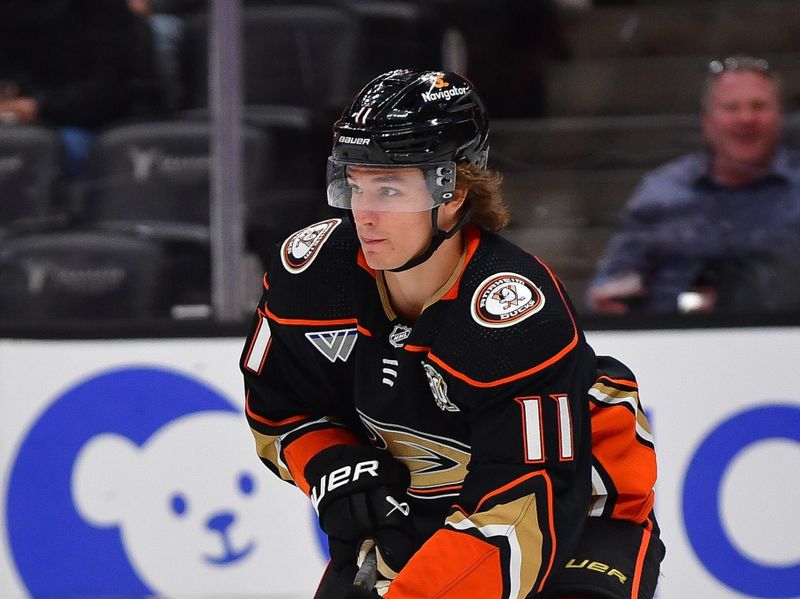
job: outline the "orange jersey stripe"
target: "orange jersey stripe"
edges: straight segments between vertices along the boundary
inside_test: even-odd
[[[336,445],[358,445],[362,444],[352,432],[341,428],[330,428],[310,432],[303,435],[284,448],[283,453],[288,467],[296,484],[306,495],[310,495],[310,486],[304,475],[304,471],[308,461],[324,449]]]
[[[376,271],[369,266],[366,261],[363,251],[359,248],[356,261],[358,266],[360,267],[368,273],[374,278],[376,277]]]
[[[464,485],[449,485],[445,486],[441,486],[426,488],[412,488],[408,490],[408,494],[417,495],[436,494],[441,493],[448,491],[458,491],[462,489]]]
[[[302,319],[281,318],[276,315],[267,308],[265,306],[264,310],[264,314],[271,319],[280,324],[291,326],[315,326],[338,325],[345,325],[347,324],[356,325],[358,321],[354,318],[324,320]]]
[[[545,481],[547,493],[548,524],[549,528],[550,538],[552,546],[550,558],[547,568],[542,577],[538,591],[542,590],[553,568],[556,554],[557,544],[554,521],[553,506],[553,496],[552,483],[546,471],[541,473]]]
[[[637,556],[635,567],[634,576],[632,582],[631,595],[631,599],[638,599],[644,561],[647,553],[651,537],[651,532],[649,528],[643,529],[643,535]]]
[[[421,346],[406,344],[404,347],[405,350],[408,351],[420,353],[429,353],[431,350],[431,348],[426,346]]]
[[[299,415],[291,417],[278,421],[270,420],[253,412],[250,407],[250,394],[249,390],[246,392],[245,403],[246,414],[254,420],[270,426],[277,427],[283,426],[304,420],[309,417],[305,415]]]
[[[547,271],[557,290],[566,310],[569,315],[575,333],[577,334],[577,327],[574,316],[565,297],[564,296],[559,283],[558,279],[548,266],[534,256],[532,257]]]
[[[479,511],[483,504],[491,498],[508,490],[535,476],[543,476],[547,483],[548,491],[550,488],[550,484],[549,477],[545,471],[534,471],[526,474],[494,490],[487,494],[481,499],[476,507],[476,512]],[[548,502],[549,506],[551,503],[549,500]]]
[[[568,345],[556,354],[547,360],[533,367],[512,375],[491,381],[478,381],[459,371],[450,366],[437,356],[431,353],[427,353],[428,359],[435,363],[452,375],[475,387],[482,388],[486,388],[498,386],[524,378],[545,369],[561,360],[566,355],[577,345],[578,341],[577,329],[575,335]],[[424,351],[424,348],[414,346],[410,348],[406,346],[409,351]]]
[[[447,599],[493,599],[502,597],[502,577],[499,548],[470,535],[440,528],[411,559],[390,586],[385,599],[422,599],[426,598]]]

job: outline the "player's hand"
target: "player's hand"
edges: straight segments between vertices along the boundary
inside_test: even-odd
[[[312,488],[311,499],[318,513],[321,528],[328,536],[332,564],[336,569],[354,561],[363,540],[369,538],[375,539],[379,552],[379,567],[383,576],[394,577],[420,545],[412,523],[410,505],[407,501],[406,491],[410,483],[409,470],[384,450],[366,446],[336,446],[325,450],[310,460],[306,467],[305,475]]]

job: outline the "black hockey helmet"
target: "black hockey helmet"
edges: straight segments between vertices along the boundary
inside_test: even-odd
[[[470,82],[456,73],[440,71],[421,71],[400,69],[379,75],[364,87],[344,110],[341,117],[333,126],[333,147],[328,169],[329,203],[338,208],[351,208],[346,185],[335,185],[346,178],[344,171],[347,165],[370,165],[380,167],[420,167],[426,175],[432,196],[432,203],[424,208],[429,209],[451,198],[455,183],[455,165],[464,162],[485,169],[488,153],[488,121],[482,102]]]
[[[454,72],[398,69],[380,75],[367,84],[344,110],[341,117],[333,126],[333,149],[328,161],[327,194],[329,206],[352,210],[352,192],[347,175],[348,168],[357,166],[381,168],[419,168],[424,176],[428,192],[424,197],[403,206],[388,201],[384,207],[372,204],[369,209],[419,211],[430,210],[434,237],[427,251],[397,270],[404,270],[425,261],[444,240],[454,235],[468,219],[468,210],[450,231],[439,231],[437,223],[438,206],[454,197],[457,164],[466,163],[479,168],[487,168],[489,123],[484,107],[471,82]]]
[[[432,71],[394,70],[378,76],[365,86],[334,125],[334,140],[332,158],[340,160],[387,165],[415,165],[436,162],[467,162],[481,168],[485,167],[488,153],[488,122],[482,102],[469,81],[454,72]],[[369,139],[370,143],[355,140]]]

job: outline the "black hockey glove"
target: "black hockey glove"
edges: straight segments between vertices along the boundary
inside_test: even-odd
[[[329,537],[329,547],[333,567],[338,569],[355,561],[363,539],[374,539],[378,547],[383,563],[396,573],[400,570],[421,544],[412,524],[409,504],[406,500],[406,491],[410,483],[410,474],[406,466],[394,459],[387,451],[367,446],[345,446],[339,445],[324,450],[307,463],[304,476],[311,486],[311,499],[318,514],[321,528]]]

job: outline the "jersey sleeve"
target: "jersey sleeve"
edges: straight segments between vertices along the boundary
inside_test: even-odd
[[[593,492],[589,516],[606,517],[627,520],[637,523],[644,523],[653,509],[655,498],[654,490],[657,474],[656,453],[651,429],[639,397],[637,381],[633,373],[617,359],[609,356],[597,356],[597,379],[589,392],[593,450],[592,480]]]
[[[257,454],[266,466],[283,479],[296,485],[307,495],[311,491],[303,473],[307,462],[322,450],[335,445],[361,445],[366,443],[359,433],[346,381],[352,378],[352,364],[348,359],[357,340],[356,321],[350,310],[346,288],[338,281],[329,280],[330,273],[341,271],[342,263],[332,268],[331,261],[350,254],[341,247],[349,241],[336,230],[340,222],[334,219],[315,224],[292,235],[282,245],[263,280],[263,292],[246,338],[240,361],[245,387],[245,414],[255,440]],[[326,251],[326,244],[339,251]]]
[[[308,366],[317,360],[308,361],[302,352],[292,351],[292,336],[303,333],[283,330],[288,326],[269,310],[269,290],[265,289],[246,340],[240,363],[245,385],[245,414],[255,440],[257,455],[267,467],[283,479],[297,485],[306,495],[311,491],[303,473],[307,462],[320,451],[337,444],[364,444],[347,424],[347,419],[335,400],[337,392],[324,378]],[[322,396],[328,401],[309,401]]]

